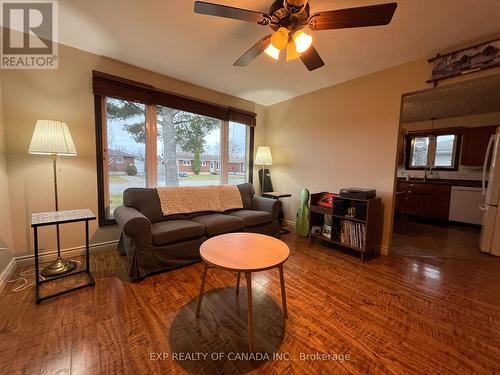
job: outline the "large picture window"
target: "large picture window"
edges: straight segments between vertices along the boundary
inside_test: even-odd
[[[211,111],[204,102],[200,108],[194,105],[188,111],[189,105],[173,101],[174,106],[150,103],[147,97],[141,99],[141,91],[129,100],[121,98],[117,96],[96,94],[96,128],[98,141],[99,203],[99,225],[114,224],[113,213],[115,208],[122,205],[123,190],[132,187],[185,186],[229,184],[236,184],[251,181],[251,160],[253,144],[253,130],[251,118],[246,113],[233,115],[229,109],[227,117],[220,109]],[[107,86],[96,91],[109,90]],[[94,91],[97,90],[94,76]]]

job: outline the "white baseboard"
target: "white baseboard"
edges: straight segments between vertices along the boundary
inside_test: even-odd
[[[283,220],[284,223],[286,223],[286,225],[290,228],[294,230],[296,226],[296,222],[291,220]]]
[[[16,268],[16,263],[15,258],[12,258],[4,270],[0,275],[0,292],[2,291],[6,283],[10,278]]]
[[[118,243],[118,239],[113,241],[110,241],[93,244],[90,245],[90,252],[93,253],[109,250],[116,249]],[[61,254],[63,254],[65,258],[80,256],[85,254],[85,246],[79,246],[81,247],[76,247],[64,249],[61,249]],[[23,265],[34,262],[34,253],[29,255],[19,256],[14,258],[16,265]],[[54,260],[57,258],[57,251],[51,251],[39,254],[39,258],[40,262],[44,262]]]

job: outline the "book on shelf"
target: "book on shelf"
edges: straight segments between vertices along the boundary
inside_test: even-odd
[[[366,224],[362,223],[353,222],[345,220],[340,220],[340,236],[339,241],[343,244],[359,248],[364,248],[365,244],[365,240]]]

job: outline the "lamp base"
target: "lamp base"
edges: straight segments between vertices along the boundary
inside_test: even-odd
[[[77,263],[73,261],[68,261],[58,256],[58,259],[49,265],[40,272],[40,275],[44,277],[52,277],[57,276],[71,272],[77,268]]]

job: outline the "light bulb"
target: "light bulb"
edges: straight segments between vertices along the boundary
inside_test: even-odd
[[[288,43],[287,48],[287,50],[286,61],[290,61],[299,58],[299,54],[297,53],[295,44],[293,40],[292,40]]]
[[[304,32],[301,29],[294,34],[293,39],[295,43],[297,53],[302,53],[308,50],[310,47],[312,43],[312,36],[308,35]]]
[[[274,47],[273,44],[269,44],[269,45],[264,52],[269,56],[274,59],[277,60],[279,59],[280,51],[280,50]]]
[[[288,39],[288,29],[281,27],[271,35],[271,42],[274,47],[279,50],[283,50],[287,47]]]

